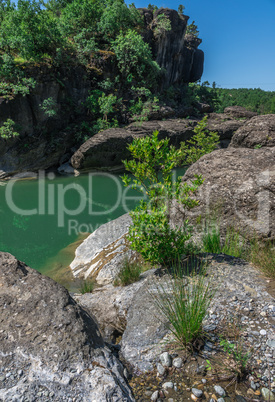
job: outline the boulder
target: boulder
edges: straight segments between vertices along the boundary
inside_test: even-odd
[[[216,131],[218,134],[220,138],[221,147],[224,148],[228,147],[232,138],[234,134],[239,128],[243,126],[244,122],[243,120],[237,120],[233,118],[226,114],[210,113],[212,114],[209,114],[208,122],[208,126],[207,126],[210,131]]]
[[[1,312],[0,319],[1,323],[0,342],[1,347],[0,360],[1,375],[0,386],[0,398],[5,401],[38,400],[73,400],[77,398],[82,401],[134,401],[132,393],[123,376],[123,366],[112,354],[105,345],[95,321],[73,300],[66,289],[49,278],[40,274],[27,266],[8,253],[0,253],[0,296]]]
[[[83,243],[76,249],[75,258],[70,266],[75,277],[87,278],[90,277],[96,278],[96,280],[99,284],[104,285],[113,282],[116,277],[122,263],[127,256],[133,259],[135,258],[136,254],[127,247],[125,235],[128,233],[128,229],[132,221],[128,213],[120,217],[101,226],[85,239]]]
[[[150,276],[139,289],[133,297],[127,316],[127,324],[120,343],[121,348],[120,353],[121,358],[129,364],[132,369],[143,372],[152,370],[160,353],[164,350],[167,338],[169,331],[168,326],[168,322],[162,315],[154,300],[152,294],[156,294],[156,281],[155,277]],[[159,287],[167,285],[167,274],[166,276],[157,279],[159,283]]]
[[[257,116],[257,113],[255,112],[249,111],[243,107],[239,106],[229,106],[224,109],[224,113],[229,115],[234,118],[240,118],[249,119],[255,116]]]
[[[187,218],[194,226],[197,233],[202,233],[202,227],[198,223],[208,220],[217,221],[221,228],[221,234],[224,235],[227,229],[233,226],[246,236],[262,238],[275,239],[275,147],[271,148],[254,149],[234,148],[218,150],[204,156],[189,168],[183,178],[183,182],[187,182],[197,174],[201,174],[205,181],[200,187],[196,197],[200,204],[189,211],[185,211],[176,203],[172,216],[171,223],[175,225]]]
[[[262,115],[253,117],[237,130],[233,137],[229,147],[240,148],[238,147],[246,148],[250,148],[275,147],[275,114],[271,114],[267,115]]]
[[[157,271],[152,269],[141,274],[139,281],[127,286],[119,286],[115,287],[111,284],[95,288],[92,293],[87,293],[83,295],[74,294],[74,299],[87,311],[96,319],[104,338],[108,342],[115,342],[117,337],[123,334],[127,324],[127,318],[129,309],[132,304],[134,296],[143,285],[148,277],[153,275]]]
[[[191,138],[193,134],[193,129],[197,121],[194,120],[170,119],[165,121],[147,121],[140,124],[132,123],[126,128],[117,128],[109,129],[97,134],[85,142],[74,154],[71,159],[71,165],[76,169],[83,169],[91,167],[107,167],[120,165],[122,160],[130,157],[130,153],[127,149],[128,145],[136,138],[150,135],[157,130],[159,131],[159,138],[169,138],[172,145],[179,146],[180,142],[185,141]]]

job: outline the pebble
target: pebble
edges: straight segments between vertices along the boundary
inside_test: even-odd
[[[206,379],[202,379],[201,382],[204,384],[206,384],[207,380]]]
[[[263,397],[265,401],[267,401],[271,402],[275,401],[275,394],[272,392],[267,388],[262,388],[261,391]]]
[[[158,363],[157,366],[157,370],[160,375],[164,375],[165,371],[166,371],[164,367],[163,368],[162,364]]]
[[[216,401],[219,402],[225,402],[224,398],[220,398]]]
[[[203,393],[203,391],[196,388],[192,388],[192,393],[198,398],[202,397]]]
[[[167,389],[173,389],[174,387],[174,386],[173,382],[165,382],[162,386],[162,388]]]
[[[174,359],[173,362],[173,366],[177,368],[181,368],[183,364],[183,362],[182,358],[178,357]]]
[[[165,352],[160,355],[160,360],[163,366],[170,367],[172,366],[172,359],[168,352]]]
[[[267,334],[266,330],[262,329],[261,331],[260,329],[260,335],[265,336]]]
[[[250,385],[253,390],[255,391],[256,390],[256,386],[254,382],[255,381],[251,381]]]
[[[215,385],[214,388],[216,393],[220,395],[221,396],[225,396],[226,392],[225,391],[221,386],[217,385]]]
[[[158,390],[154,392],[151,396],[151,401],[156,402],[158,400],[159,396],[159,391]]]

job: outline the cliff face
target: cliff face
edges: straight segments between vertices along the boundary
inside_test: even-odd
[[[40,65],[35,67],[27,73],[36,80],[35,88],[26,96],[18,95],[8,100],[0,97],[0,126],[10,118],[19,126],[20,138],[6,141],[0,138],[0,170],[10,172],[58,166],[64,154],[69,153],[75,141],[74,137],[62,132],[69,125],[87,119],[87,109],[83,106],[95,82],[107,79],[114,80],[116,73],[114,64],[106,51],[97,60],[98,66],[91,63],[89,72],[84,67],[76,65],[56,68],[46,65]],[[144,27],[141,33],[145,41],[150,45],[155,60],[165,70],[160,83],[162,90],[170,86],[196,81],[201,77],[203,70],[203,52],[197,49],[201,40],[185,34],[188,20],[188,16],[181,16],[174,10],[163,8],[153,12],[147,9],[139,9],[144,19]],[[56,114],[52,117],[47,116],[41,107],[42,102],[50,97],[56,105]],[[166,15],[171,24],[171,31],[158,30],[158,17],[162,14]]]
[[[197,49],[201,42],[201,39],[196,38],[191,35],[185,34],[187,26],[188,16],[179,15],[175,10],[162,8],[154,12],[147,9],[139,9],[143,15],[146,28],[144,35],[144,40],[150,44],[155,59],[161,67],[163,67],[166,71],[163,81],[163,87],[168,87],[174,84],[181,83],[195,82],[201,78],[203,72],[204,54],[202,50]],[[171,26],[171,30],[163,32],[156,36],[156,29],[158,18],[162,13],[170,20]]]

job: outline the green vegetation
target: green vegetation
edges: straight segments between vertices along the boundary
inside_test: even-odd
[[[194,21],[190,24],[188,24],[186,32],[187,34],[191,34],[193,36],[197,38],[199,34],[198,28]]]
[[[123,161],[125,168],[136,178],[132,179],[125,174],[123,178],[124,184],[142,192],[147,200],[142,200],[137,208],[130,213],[134,224],[130,225],[128,238],[131,248],[139,252],[146,261],[168,265],[173,261],[177,260],[184,254],[192,253],[192,245],[189,241],[192,235],[192,229],[187,220],[183,222],[181,227],[170,227],[170,219],[172,203],[176,200],[184,207],[190,209],[199,203],[192,197],[204,180],[198,175],[189,183],[182,184],[181,177],[175,179],[173,169],[178,166],[187,164],[191,158],[193,163],[197,158],[215,148],[218,139],[216,135],[209,135],[204,131],[206,119],[203,119],[200,123],[196,138],[187,144],[182,144],[179,150],[173,146],[169,146],[169,139],[158,140],[158,132],[154,132],[151,137],[136,138],[128,147],[133,159],[129,161]]]
[[[0,128],[0,138],[6,139],[13,138],[19,136],[19,133],[15,131],[16,129],[16,124],[13,120],[9,119],[7,119]]]
[[[168,321],[170,329],[173,335],[175,343],[181,348],[192,350],[196,342],[203,334],[203,321],[206,316],[208,308],[215,292],[214,288],[206,278],[205,273],[205,267],[198,264],[190,264],[185,271],[181,266],[172,269],[172,275],[165,280],[154,281],[151,293],[154,300],[162,316]]]
[[[275,247],[273,241],[266,242],[262,242],[256,239],[256,237],[251,240],[244,237],[234,228],[229,228],[226,233],[224,241],[222,241],[218,225],[215,223],[211,225],[208,225],[202,238],[203,248],[203,252],[216,253],[222,253],[246,260],[251,262],[271,278],[275,278]]]
[[[114,282],[114,286],[126,286],[135,282],[139,280],[140,275],[145,269],[144,265],[139,261],[132,261],[127,257],[126,257],[123,262],[120,268],[120,270]]]
[[[197,102],[202,102],[207,103],[212,106],[215,112],[222,113],[227,106],[241,106],[251,111],[256,112],[259,114],[268,114],[275,113],[275,91],[265,91],[259,88],[251,89],[244,88],[234,89],[217,88],[217,86],[214,81],[211,87],[208,81],[201,83],[190,83],[186,92],[185,91],[185,96],[187,104],[191,105]]]
[[[83,281],[80,287],[80,293],[83,294],[88,293],[92,293],[94,289],[95,285],[95,281],[91,279],[88,279]]]
[[[46,99],[45,99],[40,106],[41,108],[48,117],[54,117],[57,113],[57,102],[51,97]]]
[[[237,231],[232,228],[228,229],[226,235],[224,242],[222,243],[220,234],[219,229],[215,223],[210,230],[209,226],[204,234],[202,239],[203,243],[203,248],[205,252],[214,253],[223,253],[229,255],[231,255],[235,257],[240,258],[244,257],[246,250],[245,241],[238,231]]]

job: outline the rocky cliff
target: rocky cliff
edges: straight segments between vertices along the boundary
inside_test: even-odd
[[[116,70],[112,57],[107,57],[108,52],[102,51],[95,61],[91,58],[88,68],[76,64],[56,68],[47,64],[37,65],[27,72],[27,75],[33,77],[36,82],[35,88],[27,96],[17,95],[12,99],[6,99],[0,96],[0,126],[8,119],[15,121],[20,127],[20,137],[39,135],[63,130],[68,124],[87,116],[87,110],[83,105],[90,91],[94,87],[94,83],[108,78],[114,81]],[[174,84],[185,83],[198,80],[201,76],[203,71],[203,52],[197,48],[201,40],[185,34],[187,25],[188,17],[179,15],[175,10],[161,8],[155,12],[145,9],[140,9],[144,22],[142,33],[145,41],[150,45],[154,58],[163,69],[164,73],[161,80],[161,87],[166,88]],[[156,22],[160,14],[164,14],[171,23],[171,30],[156,34]],[[41,108],[42,101],[51,97],[56,104],[56,116],[48,117]],[[6,145],[0,142],[0,155],[6,152]],[[41,143],[41,137],[37,140]]]
[[[155,59],[160,66],[166,70],[162,86],[167,87],[177,83],[187,82],[194,82],[200,79],[203,72],[204,54],[202,50],[197,49],[202,40],[191,35],[185,34],[187,26],[188,16],[180,15],[175,10],[161,8],[154,12],[147,9],[140,9],[143,15],[146,27],[144,38],[150,45]],[[166,31],[158,35],[154,34],[154,30],[158,17],[163,14],[168,18],[171,24],[171,30]]]

